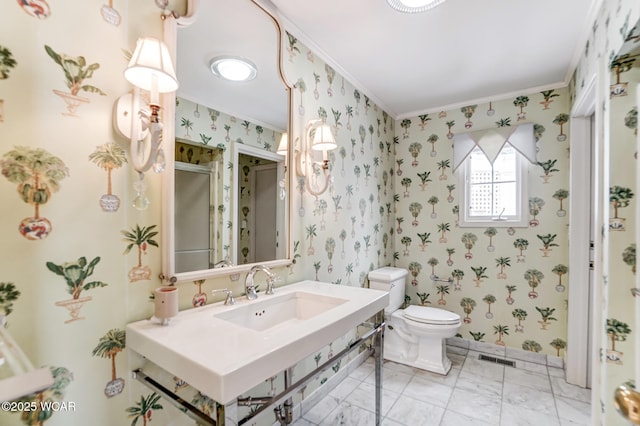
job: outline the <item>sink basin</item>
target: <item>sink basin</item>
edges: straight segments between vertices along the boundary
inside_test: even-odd
[[[305,321],[347,302],[347,299],[321,295],[302,291],[273,296],[266,296],[256,302],[213,316],[237,325],[257,331],[262,331],[276,327],[286,328],[297,322]]]
[[[155,321],[144,320],[126,325],[127,347],[172,374],[180,378],[219,403],[227,404],[264,381],[299,362],[350,331],[388,305],[388,293],[384,291],[311,281],[303,281],[278,288],[275,295],[260,294],[257,300],[238,298],[235,306],[224,306],[222,302],[180,312],[166,327]]]

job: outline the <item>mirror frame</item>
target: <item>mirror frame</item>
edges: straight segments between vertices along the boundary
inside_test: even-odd
[[[175,112],[176,92],[162,95],[162,103],[164,124],[163,131],[163,140],[168,141],[169,147],[165,145],[166,167],[162,180],[162,219],[161,223],[162,259],[162,271],[160,278],[169,282],[170,284],[229,276],[235,280],[240,273],[248,272],[255,263],[195,271],[175,273],[175,228],[174,213],[174,179],[175,153],[173,147],[175,139]],[[288,151],[285,162],[285,188],[286,192],[285,223],[286,239],[285,258],[258,263],[271,268],[284,267],[293,263],[292,256],[291,194],[292,182],[292,148],[293,144],[289,144]],[[190,25],[197,17],[199,0],[186,0],[186,12],[182,17],[175,13],[163,16],[163,39],[169,50],[172,58],[176,59],[177,33],[178,28]],[[274,23],[277,39],[278,70],[279,76],[287,93],[288,112],[287,133],[291,136],[292,120],[293,85],[286,79],[283,69],[283,29],[274,13],[266,8],[256,0],[249,0],[257,7]]]

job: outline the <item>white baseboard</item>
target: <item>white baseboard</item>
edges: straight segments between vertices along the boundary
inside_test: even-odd
[[[454,348],[453,352],[461,354],[465,349],[484,353],[503,358],[524,361],[564,369],[564,360],[560,357],[513,348],[498,345],[490,343],[472,341],[456,337],[447,339],[447,346]]]

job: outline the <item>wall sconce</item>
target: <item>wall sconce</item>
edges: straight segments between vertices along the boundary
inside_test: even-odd
[[[321,120],[313,120],[308,123],[306,127],[301,149],[296,150],[296,168],[297,175],[306,178],[306,185],[308,190],[311,195],[318,196],[326,191],[332,179],[329,169],[329,161],[327,157],[327,151],[337,148],[335,139],[329,126]],[[324,177],[324,185],[320,189],[317,184],[311,185],[312,177],[315,181],[322,174]],[[314,161],[312,151],[322,151],[323,155],[322,161]]]
[[[125,79],[135,86],[133,93],[128,93],[122,96],[117,100],[114,119],[115,127],[122,136],[130,139],[130,162],[139,175],[140,180],[133,184],[138,196],[134,199],[134,207],[140,210],[147,209],[149,201],[145,193],[144,173],[151,168],[158,173],[164,172],[165,160],[164,153],[161,147],[163,126],[159,116],[160,108],[159,93],[168,93],[177,90],[178,84],[173,64],[167,46],[160,40],[150,37],[138,38],[135,50],[127,67],[124,72]],[[140,89],[150,92],[149,103],[142,102]]]

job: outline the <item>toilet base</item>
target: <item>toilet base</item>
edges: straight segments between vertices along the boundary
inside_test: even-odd
[[[433,326],[408,324],[402,315],[400,310],[387,317],[387,327],[384,337],[383,359],[443,375],[447,375],[451,368],[451,362],[446,353],[446,339],[455,335],[461,325],[441,326]]]
[[[441,340],[441,345],[438,345],[439,342],[428,341],[419,343],[420,348],[419,351],[410,351],[397,350],[397,347],[390,347],[394,342],[389,342],[385,337],[385,345],[383,355],[383,359],[412,367],[443,375],[447,375],[451,368],[452,364],[446,353],[445,343]],[[430,356],[428,359],[418,354],[426,355],[426,351]]]

